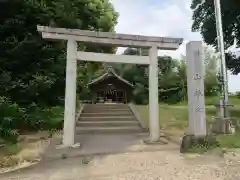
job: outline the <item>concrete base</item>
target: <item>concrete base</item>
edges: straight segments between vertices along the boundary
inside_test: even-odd
[[[168,140],[164,138],[159,138],[158,141],[155,141],[153,142],[148,139],[149,140],[143,140],[142,142],[147,145],[161,145],[168,144]]]
[[[77,143],[71,146],[66,146],[62,144],[57,146],[56,149],[60,149],[71,148],[79,148],[80,147],[80,143]]]
[[[213,133],[222,134],[231,134],[235,132],[235,128],[233,127],[231,123],[231,119],[229,118],[216,118],[215,122],[212,125],[212,131]]]
[[[217,140],[215,136],[211,135],[202,136],[188,135],[184,135],[183,139],[182,140],[180,151],[181,153],[185,153],[189,151],[190,149],[195,147],[198,146],[202,146],[200,145],[207,147],[205,146],[210,147],[217,147],[219,146],[219,142]]]
[[[172,151],[172,150],[176,151],[179,149],[179,145],[174,144],[169,142],[168,144],[161,143],[159,142],[154,145],[146,145],[143,140],[148,138],[148,134],[146,133],[141,135],[137,134],[127,134],[99,135],[100,134],[94,135],[84,135],[76,136],[76,142],[81,142],[81,148],[68,148],[56,149],[56,146],[53,145],[44,155],[46,161],[54,159],[62,159],[78,157],[98,155],[103,155],[123,153],[138,152],[142,152],[165,151]]]

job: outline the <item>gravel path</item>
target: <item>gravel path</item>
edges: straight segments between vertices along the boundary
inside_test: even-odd
[[[50,162],[45,162],[31,168],[16,172],[3,175],[0,175],[0,180],[240,180],[240,162],[236,161],[232,162],[222,158],[214,156],[187,157],[180,154],[175,150],[170,151],[147,152],[135,153],[118,154],[105,156],[97,156],[90,158],[78,158],[62,160],[57,160]]]

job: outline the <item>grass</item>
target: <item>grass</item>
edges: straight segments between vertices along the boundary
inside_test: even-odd
[[[240,133],[237,133],[233,135],[222,135],[218,136],[218,141],[219,139],[220,145],[221,147],[234,148],[240,148],[240,140],[239,142],[240,137]]]
[[[0,149],[0,154],[6,156],[11,156],[16,154],[20,152],[22,148],[21,145],[17,144],[8,143],[1,148]]]
[[[205,105],[207,106],[211,106],[217,103],[221,97],[217,96],[212,96],[214,97],[206,97],[205,100]],[[235,96],[229,96],[229,104],[231,105],[240,106],[240,99]],[[183,105],[187,105],[187,101],[183,101],[177,104],[175,104],[181,106]]]
[[[182,103],[181,104],[173,105],[160,104],[159,107],[159,119],[161,127],[162,128],[163,128],[165,132],[174,136],[179,136],[183,135],[187,127],[188,123],[188,106],[186,104]],[[233,135],[222,135],[218,137],[219,142],[222,147],[236,148],[240,148],[240,133],[237,133]],[[234,108],[233,106],[230,110],[231,117],[235,118],[240,119],[240,99],[230,97],[230,103],[231,103],[236,106]],[[216,111],[214,106],[206,106],[206,120],[208,125],[211,124],[214,120],[215,115],[216,117]],[[138,106],[139,111],[142,115],[144,120],[146,120],[146,124],[149,125],[149,118],[148,107],[146,106]],[[217,99],[216,97],[212,97],[210,98],[206,98],[206,102],[209,103],[215,101],[215,103]]]
[[[30,163],[35,161],[39,159],[41,151],[44,146],[44,145],[43,141],[48,139],[49,137],[49,132],[45,131],[41,132],[31,133],[25,135],[21,135],[19,139],[18,143],[14,144],[10,143],[6,143],[4,146],[0,147],[0,168],[3,168],[12,167],[24,162],[28,162]]]
[[[167,131],[171,131],[173,132],[182,134],[182,130],[187,126],[187,119],[188,115],[187,108],[183,107],[179,108],[174,106],[168,105],[160,105],[159,108],[159,120],[162,128],[163,128]],[[144,120],[146,120],[146,124],[149,125],[149,118],[148,107],[146,106],[138,106],[139,110],[140,113],[141,111]]]
[[[21,145],[17,144],[14,144],[8,143],[6,144],[5,145],[5,146],[0,148],[0,168],[15,166],[19,163],[19,157],[18,159],[15,155],[19,153],[22,149]]]

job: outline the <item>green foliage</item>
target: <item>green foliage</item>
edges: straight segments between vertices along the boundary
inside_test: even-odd
[[[187,153],[195,153],[202,154],[211,150],[215,149],[219,147],[219,142],[217,141],[213,143],[211,143],[205,140],[202,140],[202,142],[193,143],[189,149],[187,149]]]
[[[142,84],[138,83],[137,83],[135,88],[133,92],[133,101],[137,104],[148,104],[148,90],[145,88],[144,87]]]
[[[2,156],[2,154],[6,156],[9,156],[14,155],[21,151],[22,149],[22,148],[19,144],[13,143],[15,144],[11,143],[7,143],[0,149],[0,153]],[[1,167],[1,163],[0,161],[0,165]]]
[[[240,148],[240,140],[239,142],[240,134],[238,133],[237,133],[233,135],[222,135],[218,137],[219,143],[220,141],[220,146],[226,148]]]
[[[12,142],[16,142],[16,141],[18,134],[17,127],[19,123],[23,118],[23,116],[24,114],[22,109],[16,104],[11,104],[13,103],[9,101],[9,99],[2,97],[0,97],[0,137],[3,139],[5,139]]]
[[[215,54],[214,56],[214,51],[208,47],[205,46],[204,49],[204,55],[205,73],[205,82],[204,86],[205,90],[205,96],[215,96],[219,94],[221,89],[219,88],[221,87],[219,83],[218,78],[217,76],[218,72],[217,66],[218,60],[216,56]]]
[[[179,72],[174,70],[181,67],[177,60],[175,60],[170,57],[165,56],[163,57],[159,57],[159,102],[174,103],[181,101],[183,98],[183,92],[187,92],[182,90],[186,88],[184,84],[187,84],[182,82],[186,80],[185,76],[182,81],[178,73]],[[148,104],[148,66],[138,65],[120,64],[122,65],[113,65],[117,73],[126,79],[135,84],[135,88],[133,92],[133,101],[137,104]],[[129,55],[140,55],[141,53],[140,49],[128,48],[124,51],[124,54]]]
[[[236,95],[240,100],[240,92],[237,92]]]
[[[220,96],[210,96],[206,98],[205,99],[205,104],[208,105],[215,105],[218,101],[219,103]],[[236,95],[229,95],[229,104],[231,105],[238,106],[240,105],[240,101]]]
[[[55,42],[50,42],[42,39],[37,29],[37,25],[57,27],[102,31],[113,31],[118,16],[109,0],[72,0],[70,4],[67,0],[53,0],[49,1],[43,0],[38,0],[34,1],[30,0],[12,0],[10,1],[0,1],[0,8],[1,13],[0,20],[0,116],[0,134],[1,138],[11,141],[16,141],[17,135],[23,131],[46,129],[57,129],[62,127],[63,100],[65,87],[65,81],[66,43],[61,41]],[[83,63],[78,66],[78,83],[77,90],[81,97],[85,97],[89,92],[85,87],[90,78],[92,77],[97,69],[101,68],[101,63]],[[114,48],[91,45],[91,46],[81,43],[78,48],[85,51],[106,52],[112,52]]]
[[[24,122],[25,127],[21,127],[20,129],[32,130],[44,130],[61,129],[63,124],[63,108],[59,107],[48,107],[50,108],[43,107],[45,108],[40,107],[35,104],[31,104],[25,111],[26,116],[25,117],[25,124]]]
[[[0,6],[1,15],[0,20],[0,68],[0,95],[10,97],[15,103],[27,105],[33,103],[44,105],[57,105],[62,104],[61,97],[64,97],[65,73],[65,64],[66,52],[65,43],[61,42],[48,42],[41,39],[40,35],[36,30],[37,25],[49,25],[57,27],[70,28],[75,28],[91,30],[106,31],[112,31],[116,23],[117,15],[112,6],[108,0],[74,0],[70,3],[64,0],[42,1],[38,0],[34,1],[29,0],[17,1],[1,1]],[[81,44],[81,49],[95,51],[112,51],[112,48],[87,46]]]
[[[214,0],[207,0],[202,4],[202,0],[192,0],[191,8],[193,9],[193,23],[192,27],[193,31],[200,31],[206,43],[215,47],[217,47],[217,40],[216,23],[214,7]],[[240,25],[239,21],[240,13],[240,2],[237,0],[221,0],[222,17],[225,49],[227,49],[234,44],[235,40],[238,48],[240,44]],[[240,71],[240,58],[230,53],[226,53],[226,60],[228,68],[235,74],[238,74]]]
[[[19,133],[26,131],[49,130],[62,128],[63,120],[63,108],[61,107],[43,107],[45,108],[35,105],[37,104],[32,104],[25,108],[20,108],[20,106],[15,103],[12,103],[9,99],[2,97],[0,97],[0,109],[2,113],[1,112],[0,121],[0,136],[1,138],[11,142],[16,142]]]
[[[173,105],[159,104],[159,111],[161,115],[159,120],[162,128],[167,136],[173,136],[178,137],[183,135],[187,128],[188,124],[188,108],[187,104]],[[211,139],[204,139],[199,142],[193,142],[190,149],[188,149],[188,152],[203,153],[207,151],[211,150],[217,147],[224,148],[240,148],[239,140],[240,136],[238,130],[235,134],[223,135],[218,135],[217,138]],[[230,103],[237,106],[229,109],[231,117],[234,119],[239,119],[240,117],[239,105],[240,100],[233,96],[231,96],[229,100],[231,101]],[[214,106],[206,105],[206,122],[208,126],[213,123],[214,119],[212,118],[216,116],[216,110]],[[149,128],[149,107],[142,105],[137,107],[143,118],[146,122],[146,124]],[[206,97],[206,102],[212,102],[214,98],[219,100],[219,97]]]
[[[158,57],[159,67],[158,75],[159,79],[159,102],[163,103],[174,104],[187,100],[187,65],[185,60],[177,60],[170,58],[172,57],[165,56],[161,57]],[[135,84],[135,88],[133,92],[133,101],[137,104],[148,104],[148,66],[138,65],[120,64],[122,65],[113,65],[117,73],[126,79]],[[204,61],[206,70],[205,71],[205,96],[214,96],[218,95],[220,90],[219,85],[217,78],[217,60],[210,48],[206,47],[204,49],[205,53],[205,57]],[[131,55],[140,55],[141,50],[132,48],[127,48],[124,52],[124,54]]]

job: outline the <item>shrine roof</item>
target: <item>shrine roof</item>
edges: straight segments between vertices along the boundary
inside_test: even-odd
[[[110,76],[114,76],[115,77],[126,84],[127,84],[132,87],[134,86],[132,83],[120,76],[116,73],[112,67],[108,67],[106,72],[98,77],[94,79],[90,82],[89,81],[88,86],[95,84],[102,80],[105,80],[103,79]]]

